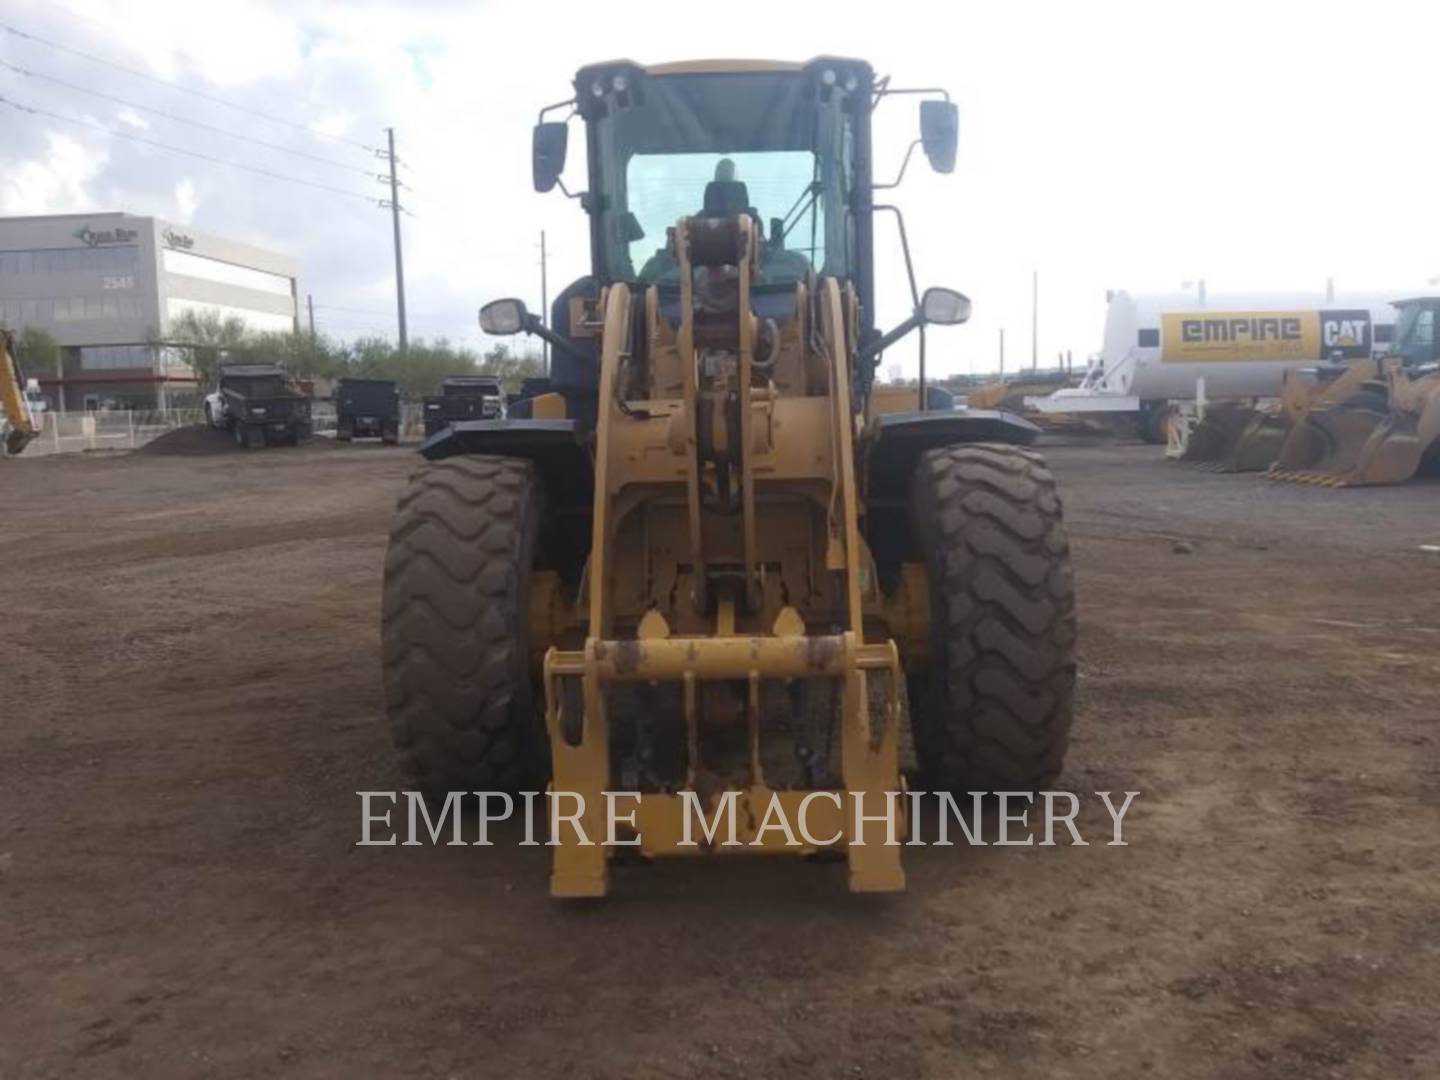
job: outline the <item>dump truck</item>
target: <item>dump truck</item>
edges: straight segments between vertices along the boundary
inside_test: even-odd
[[[7,456],[19,455],[39,433],[39,427],[35,421],[25,378],[15,351],[14,338],[9,331],[0,329],[0,445]]]
[[[450,376],[442,380],[439,394],[424,399],[424,430],[427,437],[434,435],[456,421],[479,419],[496,419],[505,416],[505,395],[498,379],[491,376]]]
[[[356,438],[380,438],[384,443],[395,444],[399,442],[401,412],[399,388],[394,380],[343,377],[336,382],[333,394],[336,412],[336,440],[348,442]]]
[[[542,111],[531,145],[535,189],[564,191],[570,120],[584,129],[591,266],[542,319],[516,298],[490,301],[479,314],[487,334],[534,334],[550,344],[551,369],[520,417],[455,421],[421,448],[424,459],[399,497],[384,568],[382,672],[393,739],[413,786],[437,799],[448,792],[548,790],[554,897],[605,895],[612,858],[753,854],[843,855],[852,891],[901,891],[908,785],[949,792],[1043,790],[1060,773],[1071,724],[1075,666],[1074,587],[1060,497],[1028,422],[996,410],[929,409],[923,359],[918,387],[875,392],[876,365],[902,339],[969,319],[970,301],[950,288],[917,289],[899,207],[875,200],[896,163],[876,183],[871,121],[919,97],[918,148],[940,174],[955,168],[959,111],[943,91],[898,88],[863,61],[826,56],[808,62],[710,61],[644,66],[625,60],[581,68],[570,100]],[[907,263],[909,315],[878,327],[877,220]]]
[[[212,427],[230,432],[238,446],[245,448],[260,448],[268,445],[296,445],[311,433],[311,401],[292,387],[283,368],[269,363],[224,364],[220,367],[217,390],[206,397],[204,407],[207,423]]]
[[[1440,341],[1436,335],[1440,316],[1440,297],[1428,296],[1395,301],[1397,315],[1392,345],[1380,359],[1356,361],[1339,371],[1315,371],[1316,385],[1303,391],[1303,400],[1290,411],[1296,417],[1267,473],[1273,479],[1338,487],[1395,484],[1440,465]]]

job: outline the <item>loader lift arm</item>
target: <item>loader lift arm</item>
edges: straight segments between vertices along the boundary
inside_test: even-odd
[[[5,452],[10,455],[18,455],[38,434],[24,391],[24,378],[15,354],[13,337],[8,331],[0,332],[0,416],[4,422],[4,442]]]

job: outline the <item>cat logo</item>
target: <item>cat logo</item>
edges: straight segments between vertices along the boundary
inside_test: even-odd
[[[1373,346],[1373,337],[1370,312],[1364,309],[1348,310],[1329,310],[1320,312],[1322,359],[1345,359],[1364,358],[1371,354]]]
[[[1282,361],[1318,358],[1320,342],[1319,313],[1312,311],[1261,311],[1239,312],[1206,312],[1162,313],[1162,363],[1230,361]]]

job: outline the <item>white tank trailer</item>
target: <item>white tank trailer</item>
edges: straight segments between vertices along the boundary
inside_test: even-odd
[[[1028,406],[1046,414],[1104,413],[1135,416],[1147,436],[1159,440],[1161,419],[1178,403],[1279,396],[1284,371],[1323,361],[1368,356],[1387,345],[1396,315],[1390,302],[1400,293],[1355,293],[1213,294],[1203,298],[1192,293],[1136,294],[1121,291],[1110,293],[1102,354],[1090,366],[1079,386],[1025,399]]]

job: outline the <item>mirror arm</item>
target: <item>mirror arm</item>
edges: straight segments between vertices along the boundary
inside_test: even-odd
[[[887,348],[917,329],[923,329],[924,323],[923,313],[918,310],[884,335],[858,350],[857,357],[860,361],[871,362]]]
[[[900,186],[914,151],[918,147],[922,145],[922,139],[913,140],[907,150],[898,174],[894,182],[882,184],[872,184],[872,190],[883,190],[892,189]]]
[[[540,110],[537,123],[543,123],[547,114],[558,109],[569,107],[571,108],[571,114],[573,116],[577,102],[575,98],[571,98],[564,101],[558,102],[544,107]],[[565,119],[568,123],[569,116]]]
[[[522,328],[523,332],[539,337],[554,349],[572,359],[582,362],[589,359],[566,338],[547,327],[538,315],[527,313],[527,317]]]
[[[910,95],[914,94],[929,95],[938,95],[947,102],[951,100],[947,90],[939,87],[929,88],[890,88],[888,75],[882,81],[882,85],[877,88],[874,95],[874,104],[878,104],[884,97],[895,95]]]
[[[894,214],[898,227],[912,301],[916,311],[921,308],[921,299],[916,280],[903,214],[897,206],[886,204],[873,204],[870,212],[886,211]]]
[[[903,214],[897,206],[886,204],[877,204],[871,206],[871,211],[887,211],[893,213],[897,222],[912,300],[917,316],[923,309],[914,270]],[[920,411],[927,411],[926,358],[926,338],[923,317],[917,324],[920,331],[919,348],[919,383]],[[886,341],[882,337],[880,345]],[[912,152],[915,144],[911,145]]]

